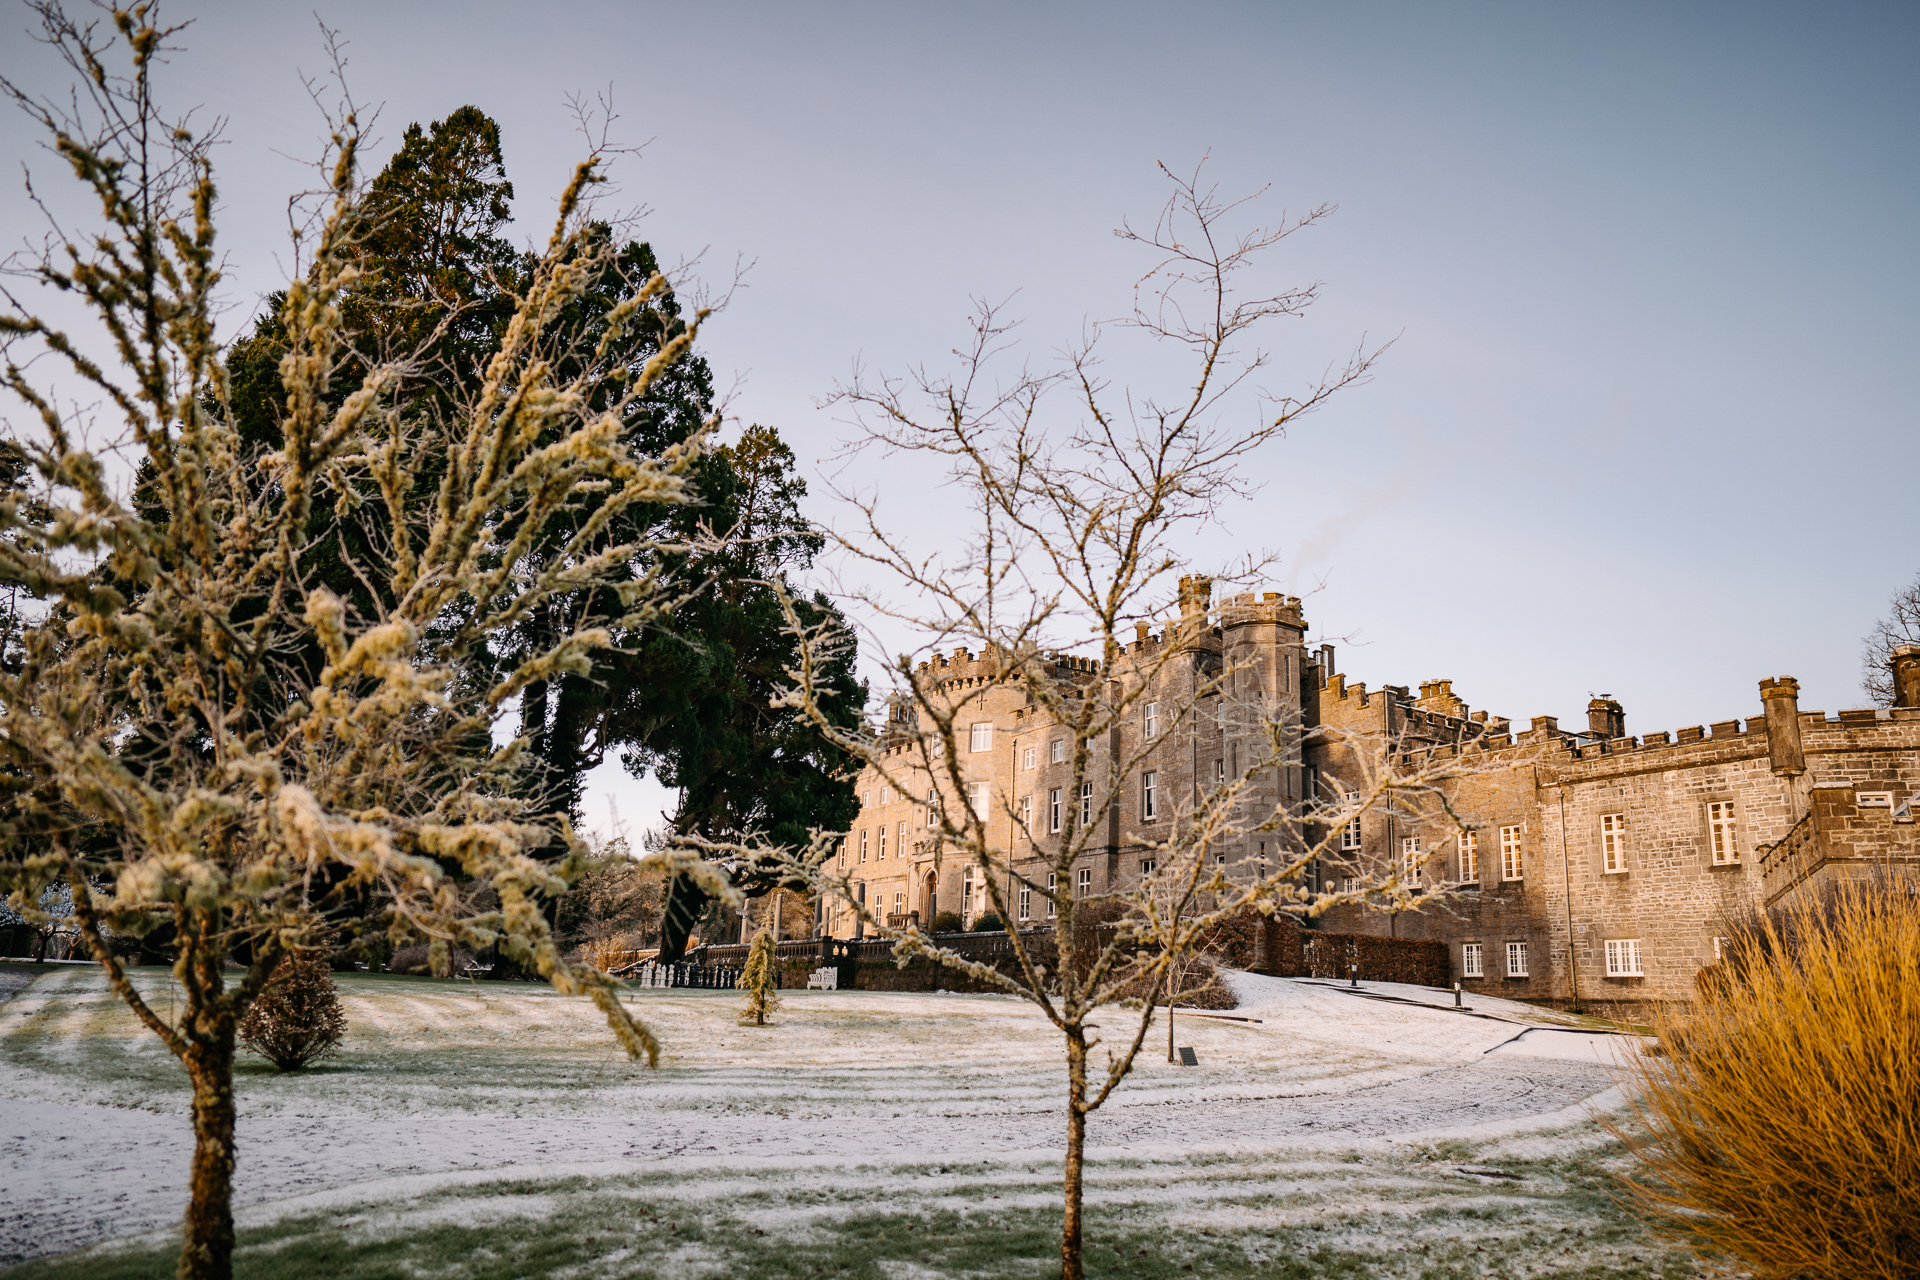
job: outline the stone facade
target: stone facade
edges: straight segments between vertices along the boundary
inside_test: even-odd
[[[1339,888],[1343,878],[1417,869],[1422,884],[1413,908],[1389,913],[1358,905],[1334,908],[1309,927],[1441,942],[1468,990],[1629,1015],[1655,1003],[1686,999],[1735,922],[1841,876],[1914,870],[1916,849],[1911,800],[1920,783],[1920,648],[1895,654],[1900,705],[1889,711],[1800,712],[1791,678],[1761,681],[1762,713],[1678,730],[1629,736],[1619,702],[1594,698],[1585,730],[1566,730],[1544,715],[1516,733],[1509,720],[1470,709],[1446,679],[1370,691],[1337,671],[1331,646],[1309,651],[1299,599],[1269,593],[1212,604],[1205,579],[1183,580],[1181,616],[1156,636],[1146,626],[1110,672],[1080,657],[1058,657],[1059,679],[1135,688],[1138,714],[1090,753],[1127,762],[1144,734],[1160,733],[1159,747],[1127,769],[1107,797],[1064,795],[1070,741],[1012,685],[995,681],[993,663],[960,650],[915,672],[954,709],[964,778],[987,817],[988,839],[1037,884],[1048,874],[1035,860],[1076,803],[1106,831],[1072,867],[1073,892],[1087,897],[1135,888],[1173,816],[1219,779],[1238,774],[1265,722],[1292,735],[1281,766],[1260,774],[1254,802],[1310,817],[1315,805],[1365,782],[1353,742],[1389,742],[1404,755],[1460,756],[1470,763],[1450,795],[1470,834],[1401,813],[1367,813],[1307,875],[1313,888]],[[971,921],[988,909],[985,888],[930,838],[926,775],[910,771],[904,745],[889,767],[901,787],[869,774],[858,782],[863,809],[839,856],[877,916],[924,924],[948,909]],[[1252,877],[1284,853],[1276,838],[1250,834],[1222,860],[1233,876]],[[1015,920],[1046,924],[1046,896],[1008,883]],[[1181,725],[1147,723],[1158,708],[1191,708]],[[827,932],[851,937],[850,919],[826,920]],[[1221,696],[1194,697],[1215,681],[1227,686]]]

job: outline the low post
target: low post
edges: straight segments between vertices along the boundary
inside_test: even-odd
[[[1457,981],[1454,985],[1454,1007],[1462,1007],[1462,986],[1461,982]]]
[[[1357,962],[1350,962],[1350,985],[1354,988],[1358,988],[1357,971]]]

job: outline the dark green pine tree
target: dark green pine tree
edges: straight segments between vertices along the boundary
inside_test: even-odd
[[[582,778],[613,751],[637,774],[650,770],[683,793],[677,828],[720,838],[754,829],[784,844],[804,845],[809,827],[843,828],[857,810],[845,760],[796,714],[769,707],[795,654],[772,586],[806,570],[821,544],[798,509],[805,492],[791,450],[768,428],[754,427],[736,444],[710,451],[697,473],[698,505],[635,510],[580,553],[642,535],[661,547],[651,563],[633,565],[634,576],[661,569],[706,586],[669,627],[615,626],[616,649],[597,653],[592,670],[529,686],[521,699],[519,728],[536,760],[545,811],[580,817]],[[367,279],[346,308],[354,348],[368,365],[404,352],[413,372],[392,394],[401,421],[439,414],[480,385],[484,352],[509,316],[529,259],[502,236],[512,197],[495,121],[470,105],[429,126],[410,125],[395,155],[368,188],[377,223],[361,246]],[[338,493],[309,557],[317,578],[357,609],[377,613],[381,586],[359,575],[357,550],[416,531],[388,529],[369,495]],[[233,412],[262,448],[277,440],[282,337],[277,296],[228,361]],[[621,424],[629,447],[650,454],[683,440],[712,414],[711,373],[703,359],[685,358]],[[496,640],[491,657],[501,665],[542,647],[583,616],[618,620],[623,611],[610,592],[559,601]],[[580,323],[644,286],[659,267],[651,245],[630,241],[598,281]],[[635,369],[680,330],[678,306],[670,294],[640,311],[638,328],[609,357]],[[849,655],[832,675],[836,711],[849,726],[859,721],[866,695]],[[582,507],[531,555],[553,557],[591,511]],[[735,535],[722,551],[676,552],[702,529]],[[794,592],[809,623],[838,615],[824,595]],[[336,395],[352,394],[354,379],[338,379]]]

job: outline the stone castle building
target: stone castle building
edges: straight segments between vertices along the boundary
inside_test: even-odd
[[[1108,798],[1063,794],[1070,745],[1016,684],[997,682],[993,663],[962,650],[921,665],[915,677],[966,708],[958,744],[973,806],[986,817],[988,839],[1037,885],[1050,875],[1037,860],[1071,804],[1107,830],[1073,866],[1071,892],[1086,897],[1134,889],[1151,870],[1176,812],[1254,757],[1256,720],[1279,721],[1293,738],[1286,765],[1256,774],[1257,800],[1304,816],[1361,781],[1354,741],[1387,743],[1405,759],[1467,757],[1451,799],[1470,829],[1464,835],[1384,811],[1345,825],[1307,874],[1310,887],[1330,889],[1393,869],[1417,885],[1414,908],[1389,913],[1357,904],[1334,908],[1306,927],[1436,940],[1447,945],[1455,978],[1471,991],[1623,1014],[1652,1001],[1687,999],[1734,922],[1843,875],[1912,874],[1920,864],[1910,801],[1920,784],[1920,646],[1894,654],[1895,708],[1803,712],[1792,677],[1760,680],[1760,712],[1716,723],[1631,736],[1620,703],[1596,697],[1580,730],[1540,715],[1518,732],[1508,719],[1468,708],[1445,679],[1372,691],[1337,670],[1332,646],[1309,648],[1299,599],[1265,592],[1212,603],[1206,578],[1183,579],[1179,617],[1156,636],[1145,626],[1112,671],[1070,654],[1055,659],[1062,681],[1153,682],[1138,701],[1139,715],[1099,749],[1123,759],[1143,740],[1162,739]],[[989,908],[975,868],[938,847],[922,780],[896,791],[870,772],[858,781],[862,810],[838,856],[873,914],[901,924],[953,910],[969,923]],[[1230,874],[1251,877],[1284,851],[1251,834],[1225,863]],[[1017,925],[1047,924],[1048,896],[1009,884],[1006,895]],[[1156,722],[1162,708],[1191,708],[1184,726]],[[851,919],[827,919],[825,928],[842,937],[857,931]]]

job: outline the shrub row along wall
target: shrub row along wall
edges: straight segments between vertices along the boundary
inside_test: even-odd
[[[1451,979],[1450,957],[1444,942],[1319,932],[1286,921],[1251,918],[1224,922],[1202,948],[1224,965],[1281,976],[1346,979],[1355,964],[1360,980],[1449,987]],[[781,987],[803,988],[816,967],[832,965],[842,989],[901,991],[982,991],[996,988],[921,956],[901,967],[894,964],[891,941],[806,939],[781,942],[775,946]],[[938,945],[1011,974],[1018,971],[1011,944],[1005,933],[935,934]],[[744,966],[749,948],[741,944],[700,947],[689,959],[706,965]],[[1024,934],[1037,959],[1051,968],[1056,963],[1050,930],[1039,929]]]
[[[1285,922],[1269,922],[1264,971],[1280,976],[1348,979],[1357,965],[1357,976],[1361,981],[1396,982],[1445,988],[1451,986],[1451,963],[1447,946],[1440,941],[1388,938],[1371,935],[1328,933],[1302,929]]]

